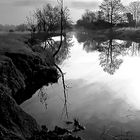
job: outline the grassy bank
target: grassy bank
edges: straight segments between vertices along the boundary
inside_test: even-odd
[[[29,34],[23,33],[1,33],[0,36],[0,118],[1,116],[0,123],[0,140],[24,140],[32,137],[36,131],[40,131],[40,127],[34,119],[20,108],[20,104],[32,97],[33,94],[44,85],[48,85],[50,83],[56,83],[58,80],[58,72],[54,66],[50,61],[55,61],[49,52],[48,55],[41,53],[45,51],[41,47],[42,51],[38,52],[33,51],[31,47],[24,43],[24,42],[28,40]]]
[[[15,53],[13,52],[27,53],[32,51],[28,48],[28,46],[26,46],[24,42],[27,40],[28,40],[29,36],[29,34],[25,33],[0,33],[0,53],[11,52]]]
[[[116,28],[115,30],[114,28],[115,36],[116,37],[119,39],[127,40],[131,41],[140,42],[140,28]]]

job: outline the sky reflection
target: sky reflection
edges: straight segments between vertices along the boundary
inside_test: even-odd
[[[70,49],[70,57],[64,61],[61,65],[63,72],[66,72],[66,82],[71,88],[68,89],[68,106],[70,118],[77,117],[84,123],[87,128],[84,137],[89,139],[95,137],[99,137],[102,128],[107,125],[107,126],[111,125],[112,133],[120,133],[120,129],[122,126],[124,130],[137,131],[137,133],[140,128],[140,90],[139,86],[140,80],[140,57],[137,55],[129,55],[120,56],[123,62],[113,75],[103,71],[103,69],[100,65],[99,56],[100,52],[96,51],[92,51],[91,53],[87,53],[83,48],[83,43],[78,43],[78,42],[74,35],[71,41],[72,41],[73,45]],[[48,126],[52,127],[57,124],[62,125],[62,120],[61,115],[63,107],[63,90],[61,84],[61,80],[59,83],[51,86],[47,88],[46,92],[48,93],[48,101],[47,99],[48,107],[46,111],[44,107],[39,101],[36,93],[33,98],[25,102],[22,106],[24,109],[26,111],[35,117],[39,123],[44,124],[46,123]]]
[[[99,52],[95,51],[91,53],[87,53],[86,51],[83,51],[83,43],[79,44],[74,36],[73,39],[74,44],[72,48],[71,49],[71,56],[69,59],[65,60],[62,66],[63,70],[67,72],[66,77],[69,81],[69,79],[73,80],[78,79],[82,79],[88,83],[94,83],[96,82],[103,83],[108,86],[113,90],[117,91],[118,96],[125,97],[129,104],[133,103],[132,104],[138,109],[140,109],[140,93],[139,95],[140,88],[139,90],[140,76],[139,74],[140,70],[140,66],[137,64],[140,64],[140,58],[139,56],[135,56],[131,57],[130,55],[122,56],[124,62],[123,63],[120,67],[114,74],[115,75],[108,75],[110,74],[104,72],[99,64]]]

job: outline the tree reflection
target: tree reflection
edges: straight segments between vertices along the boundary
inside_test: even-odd
[[[71,48],[73,46],[72,37],[70,34],[67,34],[64,38],[62,45],[62,46],[59,52],[55,58],[55,62],[60,65],[60,63],[61,65],[63,61],[69,57],[70,46]]]
[[[111,40],[102,43],[100,47],[102,48],[102,51],[99,56],[100,64],[103,68],[104,71],[107,72],[112,75],[116,70],[117,68],[118,70],[123,61],[120,57],[119,59],[118,57],[123,51],[124,53],[125,48],[120,45],[117,41],[110,39]]]
[[[70,47],[74,46],[73,45],[72,39],[72,35],[70,34],[65,34],[67,35],[63,36],[63,40],[62,45],[59,52],[58,53],[55,57],[55,63],[61,65],[64,60],[68,58],[69,54]],[[44,42],[42,46],[47,50],[51,52],[51,54],[56,51],[60,43],[59,39],[57,40],[55,40],[51,38],[49,39],[45,42]]]
[[[87,41],[83,44],[83,48],[87,53],[90,52],[97,50],[99,47],[98,47],[100,44],[100,42],[97,42],[94,40],[91,41],[89,40]]]
[[[109,38],[105,40],[94,36],[95,37],[93,37],[87,33],[78,33],[77,35],[77,39],[79,43],[83,43],[83,48],[86,52],[90,53],[89,52],[97,51],[100,52],[99,56],[100,64],[104,71],[112,75],[114,74],[117,69],[119,69],[120,66],[123,62],[123,56],[127,55],[130,56],[140,56],[140,43],[132,42],[133,41],[128,41],[113,39],[111,32]]]
[[[132,42],[130,47],[127,49],[129,50],[127,50],[129,55],[132,56],[140,56],[140,43]]]

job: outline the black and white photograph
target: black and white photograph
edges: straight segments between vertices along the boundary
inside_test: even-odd
[[[0,140],[140,140],[140,0],[0,0]]]

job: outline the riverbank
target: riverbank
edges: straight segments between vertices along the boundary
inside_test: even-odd
[[[92,39],[93,37],[94,39],[97,40],[101,41],[99,40],[105,41],[111,38],[115,39],[126,40],[130,41],[134,41],[138,43],[140,42],[140,28],[114,28],[110,29],[103,29],[95,30],[79,29],[75,29],[75,30],[79,35],[79,33],[85,35],[87,34],[89,38],[90,35]]]
[[[22,110],[20,106],[23,102],[31,98],[34,93],[44,85],[48,86],[50,84],[57,83],[60,76],[55,65],[54,58],[49,49],[45,50],[39,45],[32,46],[27,44],[29,39],[30,39],[30,35],[26,33],[1,33],[0,36],[0,101],[1,99],[0,106],[0,117],[1,115],[0,124],[0,139],[3,140],[47,140],[45,139],[52,140],[81,140],[81,138],[77,136],[72,136],[72,132],[67,129],[56,126],[53,131],[49,130],[45,125],[41,127],[34,118]],[[44,40],[41,38],[42,42]],[[36,34],[37,36],[40,34]],[[47,35],[42,35],[45,36]]]
[[[11,139],[22,140],[27,139],[33,136],[35,131],[40,131],[40,127],[35,120],[35,119],[21,109],[19,105],[23,102],[32,97],[33,94],[40,88],[44,85],[48,85],[49,83],[53,83],[57,82],[58,78],[58,73],[56,69],[52,64],[53,58],[50,53],[47,52],[43,53],[44,50],[37,52],[34,51],[28,46],[24,43],[28,38],[29,37],[24,34],[13,34],[8,33],[10,34],[0,34],[0,101],[1,99],[0,106],[0,117],[1,115],[0,124],[0,138],[3,140],[13,140]]]

